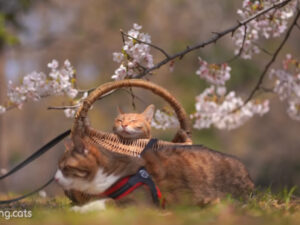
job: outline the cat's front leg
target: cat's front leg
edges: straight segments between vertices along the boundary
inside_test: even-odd
[[[73,206],[71,209],[72,211],[81,213],[85,213],[95,211],[101,211],[106,209],[107,208],[107,204],[109,204],[114,200],[107,198],[106,199],[102,199],[90,202],[84,205],[80,206]]]

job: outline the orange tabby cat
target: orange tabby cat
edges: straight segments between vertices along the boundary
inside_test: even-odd
[[[150,105],[141,113],[124,113],[119,110],[119,114],[115,119],[113,129],[114,133],[123,138],[133,139],[142,138],[147,138],[147,139],[151,137],[151,123],[154,113],[154,109],[155,109],[154,105]]]
[[[119,108],[119,115],[115,119],[113,128],[113,132],[122,138],[127,139],[135,139],[142,138],[151,139],[151,122],[153,118],[154,114],[155,106],[151,104],[141,113],[123,113]],[[179,129],[175,137],[172,141],[178,143],[193,144],[190,138],[184,130]]]
[[[192,205],[201,205],[229,195],[236,197],[246,198],[253,189],[254,185],[244,165],[238,160],[228,155],[214,151],[200,145],[177,145],[160,148],[156,151],[150,149],[142,154],[141,157],[131,157],[106,150],[97,145],[92,143],[88,138],[82,139],[75,137],[73,149],[65,152],[59,163],[59,168],[54,178],[67,192],[71,190],[72,196],[68,196],[75,202],[81,204],[97,199],[103,199],[103,193],[107,190],[123,177],[136,174],[141,167],[144,167],[152,177],[153,181],[161,191],[167,205],[179,203],[186,203]],[[87,194],[87,198],[83,202],[82,198],[77,199],[76,191]],[[133,191],[128,198],[135,197],[136,191]],[[86,207],[90,204],[94,205],[95,201],[82,207]],[[116,202],[122,202],[122,200],[116,200]],[[144,189],[142,186],[137,189]],[[150,193],[145,193],[145,195],[150,195]],[[103,200],[99,200],[103,205]]]

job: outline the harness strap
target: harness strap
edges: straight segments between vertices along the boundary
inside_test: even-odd
[[[131,193],[133,191],[139,187],[143,185],[146,185],[149,189],[150,190],[153,202],[158,206],[161,205],[164,209],[164,201],[159,201],[162,199],[162,195],[159,189],[155,184],[150,175],[144,167],[143,167],[139,169],[135,175],[125,177],[116,182],[115,184],[103,193],[105,195],[111,198],[116,199],[120,199]],[[156,144],[158,140],[153,138],[149,140],[149,141],[141,153],[142,156],[147,150],[148,150],[152,148],[154,144]]]
[[[151,177],[147,171],[144,167],[143,167],[139,169],[135,175],[125,177],[118,181],[111,187],[103,193],[105,195],[111,198],[116,199],[120,199],[126,196],[139,187],[143,185],[147,186],[151,192],[152,199],[154,203],[158,206],[162,205],[164,207],[161,203],[163,203],[162,199],[162,195],[159,189],[155,184]]]
[[[45,145],[39,149],[34,153],[22,162],[20,163],[4,175],[0,176],[0,180],[5,178],[19,170],[31,162],[45,153],[54,146],[71,133],[71,130],[69,129],[56,137],[49,142]]]
[[[145,152],[151,149],[152,149],[153,145],[155,145],[158,141],[158,139],[154,138],[152,138],[152,140],[151,138],[145,147],[140,154],[142,157],[144,153],[145,155]]]

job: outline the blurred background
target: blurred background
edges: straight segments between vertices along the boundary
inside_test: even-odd
[[[142,31],[151,34],[153,43],[161,47],[171,54],[184,49],[188,45],[192,45],[208,39],[214,31],[220,31],[235,24],[238,18],[235,11],[242,6],[242,0],[213,1],[207,0],[126,0],[100,0],[43,0],[0,0],[0,105],[5,99],[7,83],[10,79],[15,83],[19,83],[23,76],[33,71],[41,71],[48,72],[47,63],[56,58],[61,63],[68,58],[77,71],[78,85],[80,89],[89,89],[111,80],[111,76],[119,64],[112,62],[112,53],[121,49],[122,45],[120,30],[130,30],[134,22],[143,26]],[[202,144],[219,151],[235,155],[245,163],[257,186],[277,190],[286,187],[300,186],[300,156],[299,123],[290,119],[286,113],[286,104],[281,102],[274,95],[271,99],[271,112],[262,117],[255,117],[241,127],[233,131],[219,130],[214,128],[202,130],[193,130],[193,143]],[[47,110],[48,106],[67,104],[67,99],[59,97],[52,97],[36,103],[25,104],[22,110],[14,109],[0,116],[0,168],[9,169],[56,136],[72,126],[72,119],[67,119],[61,111]],[[174,72],[170,73],[167,65],[146,78],[165,87],[175,95],[189,113],[194,113],[195,97],[208,85],[194,74],[198,67],[198,55],[212,63],[224,62],[233,56],[233,44],[229,35],[215,44],[186,55],[182,60],[176,61]],[[43,183],[56,171],[58,159],[65,149],[62,143],[33,163],[12,176],[0,182],[0,192],[22,192],[31,190]],[[264,66],[270,57],[262,53],[250,61],[238,59],[230,63],[232,70],[232,78],[228,83],[228,88],[235,91],[244,98],[248,96]],[[131,96],[125,92],[119,92],[99,102],[90,115],[93,126],[110,132],[113,120],[117,113],[116,106],[122,107],[125,112],[133,111]],[[289,42],[281,53],[274,67],[279,67],[287,51],[299,58],[299,30],[295,29]],[[136,111],[140,113],[149,103],[155,103],[158,108],[164,107],[164,102],[148,93],[133,90],[135,94],[142,97],[145,101],[135,100]],[[153,131],[156,136],[162,139],[171,139],[174,129],[160,132]],[[263,43],[265,48],[272,52],[283,37]],[[49,195],[62,194],[61,189],[53,183],[46,190]],[[159,52],[152,50],[156,63],[163,59]]]

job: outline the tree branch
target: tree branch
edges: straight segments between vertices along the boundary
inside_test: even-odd
[[[190,52],[206,46],[210,44],[215,43],[221,38],[230,33],[233,33],[239,28],[246,25],[253,20],[262,15],[276,8],[280,8],[284,6],[290,2],[292,0],[286,0],[276,3],[269,7],[263,10],[262,10],[248,18],[242,21],[240,21],[235,25],[223,31],[214,33],[214,36],[209,39],[208,40],[190,47],[189,46],[184,50],[166,58],[152,67],[148,69],[142,73],[135,76],[134,78],[141,78],[150,72],[157,69],[171,61],[177,58],[183,58],[186,54]]]
[[[153,71],[170,62],[177,58],[181,59],[187,54],[192,51],[202,48],[210,44],[216,43],[220,39],[226,35],[232,33],[232,34],[240,27],[244,26],[246,32],[246,25],[253,20],[266,13],[274,9],[277,9],[282,7],[289,3],[292,0],[284,0],[274,4],[266,9],[262,10],[248,18],[242,21],[240,21],[235,25],[220,32],[215,32],[213,37],[203,42],[197,44],[193,46],[187,46],[185,50],[176,53],[170,56],[166,51],[159,47],[153,44],[142,41],[132,37],[121,30],[122,38],[123,42],[125,42],[124,35],[135,40],[140,43],[146,44],[160,51],[166,57],[164,59],[152,67],[147,69],[146,68],[139,74],[132,78],[141,78]],[[255,88],[246,101],[249,101],[253,96],[257,89],[259,89],[260,84],[262,81],[265,74],[272,63],[276,58],[277,55],[282,47],[273,55],[272,59],[265,69],[260,78],[258,83]],[[71,108],[68,106],[60,106],[56,107],[51,105],[48,109],[62,109]],[[292,27],[299,26],[295,21],[293,25],[288,32],[286,38],[287,39],[291,31]],[[100,99],[105,97],[115,92],[117,90],[113,90],[100,98]],[[6,109],[9,110],[17,106],[11,106]],[[244,38],[243,43],[245,42],[246,36],[245,34]],[[297,18],[299,17],[299,9],[298,11]],[[92,91],[94,89],[90,89],[88,92]],[[239,51],[242,52],[242,47]],[[48,96],[42,96],[43,98]],[[284,44],[286,40],[282,43]]]
[[[75,109],[79,107],[81,105],[79,104],[75,104],[77,105],[65,106],[50,106],[46,109],[51,110],[60,110],[71,109]]]
[[[248,103],[252,98],[257,91],[260,88],[264,78],[267,73],[269,69],[276,59],[279,53],[289,38],[292,31],[295,26],[296,26],[298,18],[300,17],[300,10],[298,9],[297,8],[297,13],[292,23],[288,29],[284,38],[274,53],[272,57],[265,67],[260,76],[258,81],[248,97],[247,98],[244,103],[244,105]]]

